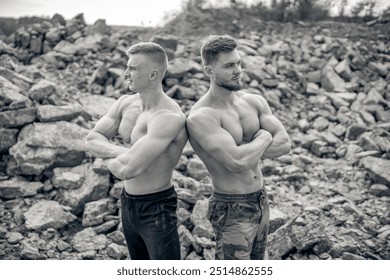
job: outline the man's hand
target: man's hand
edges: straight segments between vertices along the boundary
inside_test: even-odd
[[[260,129],[253,135],[252,140],[253,140],[259,137],[263,138],[265,142],[267,142],[271,143],[273,139],[272,134],[266,130],[262,129]]]
[[[113,175],[120,179],[120,175],[118,172],[120,166],[118,163],[118,161],[113,158],[105,159],[101,159],[97,158],[94,162],[93,167],[94,172],[95,172],[99,174],[106,174],[111,172]]]
[[[108,162],[113,159],[106,159],[96,158],[93,163],[93,167],[92,167],[94,171],[95,172],[99,174],[105,174],[110,173],[110,171],[108,167]]]

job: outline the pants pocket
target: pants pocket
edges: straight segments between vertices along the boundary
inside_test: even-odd
[[[211,221],[211,219],[214,213],[215,209],[215,202],[211,197],[209,200],[207,215],[206,216],[209,221]]]
[[[162,203],[159,204],[160,210],[161,224],[163,232],[164,230],[165,232],[167,227],[166,222],[166,217],[165,213],[164,204]]]
[[[212,208],[212,212],[210,217],[210,221],[214,228],[215,228],[222,231],[225,226],[226,222],[229,212],[229,204],[226,202],[214,202]]]
[[[170,231],[176,228],[177,226],[177,217],[176,212],[178,204],[177,201],[177,196],[178,195],[174,194],[169,197],[163,200],[160,204],[161,217],[162,221],[163,230],[166,231]]]

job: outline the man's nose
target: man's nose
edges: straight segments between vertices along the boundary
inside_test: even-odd
[[[123,75],[125,79],[129,78],[129,75],[128,68],[124,73]]]
[[[234,73],[237,74],[241,74],[242,70],[240,65],[236,65],[234,68]]]

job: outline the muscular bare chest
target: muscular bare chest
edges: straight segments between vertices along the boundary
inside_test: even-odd
[[[134,144],[136,141],[147,133],[147,117],[145,113],[142,113],[139,107],[134,106],[125,109],[122,114],[122,119],[118,131],[119,134],[122,138],[125,143],[130,143]]]
[[[221,123],[222,127],[230,133],[234,139],[237,145],[250,142],[253,136],[260,128],[258,113],[256,109],[251,106],[247,104],[238,104],[238,107],[227,110],[221,110]]]

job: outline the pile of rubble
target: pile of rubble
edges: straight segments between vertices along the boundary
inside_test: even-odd
[[[140,41],[149,40],[159,43],[165,48],[170,59],[168,71],[163,83],[166,93],[176,101],[187,115],[192,106],[208,89],[208,78],[203,72],[199,55],[200,44],[205,37],[177,37],[163,33],[151,35],[138,29],[114,31],[101,20],[87,27],[81,14],[68,21],[57,15],[52,20],[20,29],[0,43],[0,259],[126,259],[127,251],[121,227],[119,198],[123,185],[102,166],[101,161],[86,153],[84,143],[87,133],[117,98],[129,92],[122,76],[127,60],[125,52],[129,46]],[[275,114],[285,126],[293,143],[292,152],[275,160],[263,160],[262,165],[271,205],[271,220],[268,253],[271,259],[390,259],[390,172],[390,64],[389,41],[351,40],[333,36],[334,32],[323,23],[315,27],[266,23],[263,31],[241,32],[238,37],[244,70],[243,81],[247,92],[264,96]],[[206,215],[212,188],[209,174],[188,142],[173,175],[179,199],[178,218],[183,259],[214,259],[215,237]],[[363,26],[368,33],[371,27]]]

